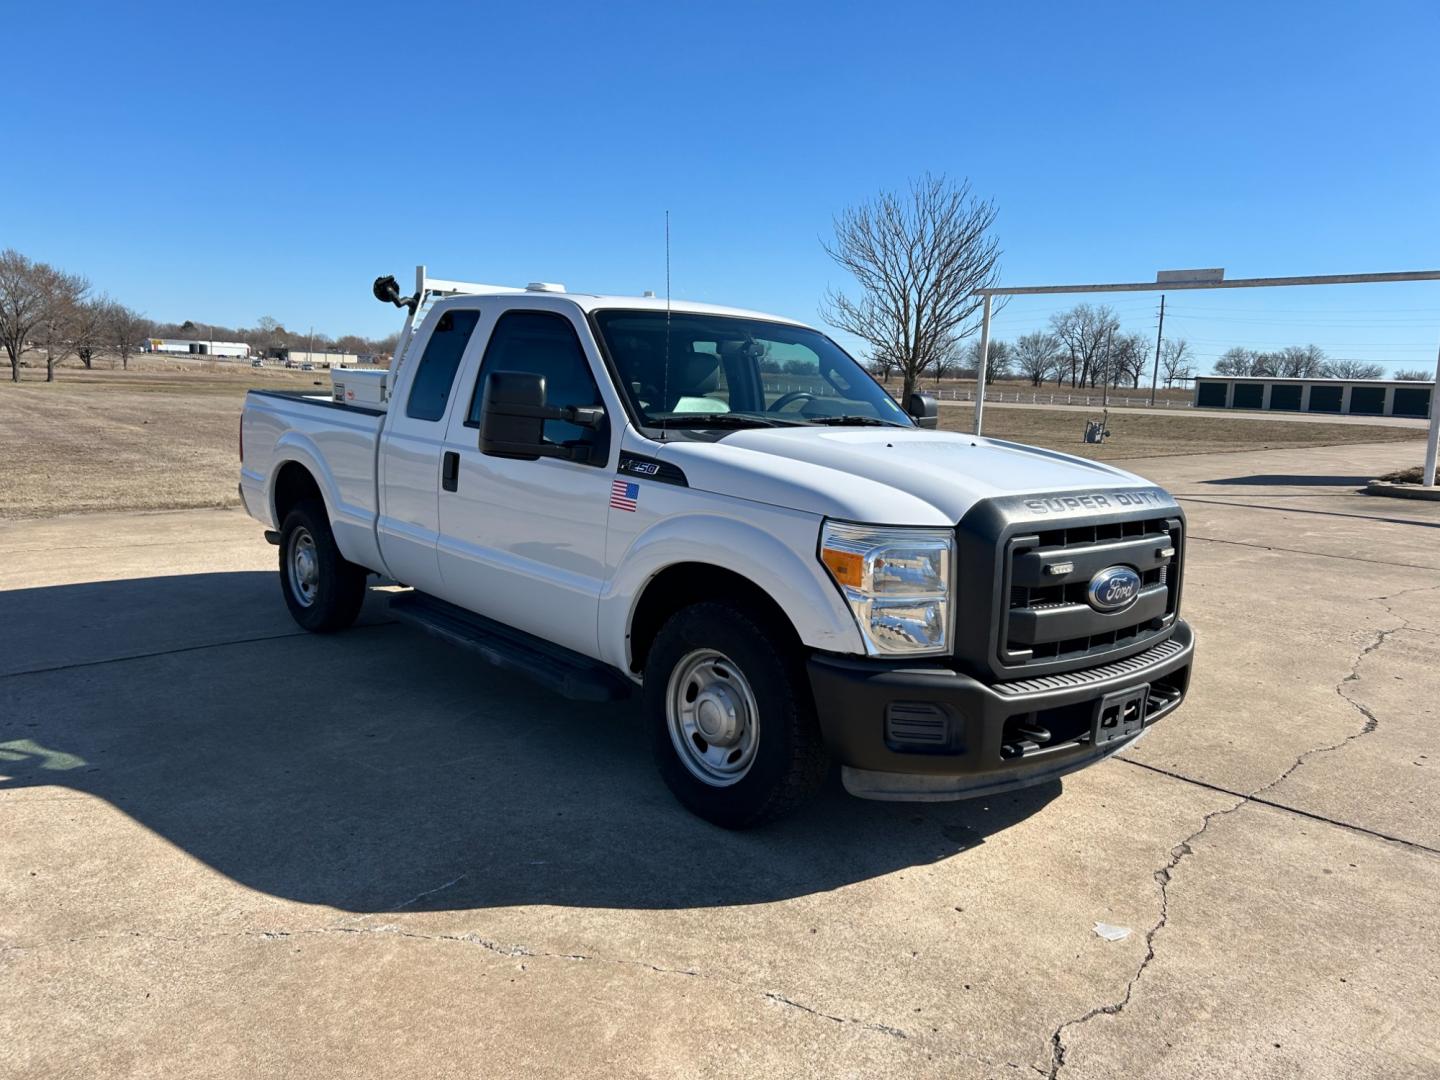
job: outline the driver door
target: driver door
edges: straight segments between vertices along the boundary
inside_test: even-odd
[[[611,434],[614,403],[604,401],[595,374],[599,358],[587,353],[587,336],[565,311],[517,305],[498,313],[478,364],[468,365],[457,392],[463,394],[450,416],[444,451],[455,458],[451,491],[441,485],[438,558],[445,598],[476,612],[593,657],[598,655],[598,599],[605,577],[605,535],[618,439]],[[492,371],[529,372],[545,376],[548,404],[606,407],[608,420],[596,431],[559,421],[545,422],[546,441],[590,447],[587,462],[545,458],[529,461],[486,456],[479,452],[479,423],[485,377]]]

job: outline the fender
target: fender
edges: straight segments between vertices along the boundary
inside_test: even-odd
[[[345,559],[367,568],[383,572],[385,565],[381,557],[375,530],[375,513],[371,507],[345,501],[338,483],[323,454],[309,435],[292,428],[286,431],[277,442],[274,449],[274,460],[266,486],[267,503],[272,517],[279,525],[275,504],[276,481],[281,469],[290,462],[298,463],[308,470],[319,487],[337,546]]]
[[[712,564],[742,575],[767,593],[788,616],[804,645],[834,653],[864,654],[864,647],[853,615],[816,556],[806,559],[801,553],[816,551],[820,520],[812,515],[781,511],[761,514],[765,525],[712,512],[700,512],[664,518],[635,538],[601,593],[598,613],[600,658],[627,673],[630,669],[630,629],[636,609],[649,582],[667,567],[684,563]],[[743,552],[744,563],[737,564],[737,553]]]

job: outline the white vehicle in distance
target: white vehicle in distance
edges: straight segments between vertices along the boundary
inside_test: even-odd
[[[661,776],[685,807],[724,827],[753,827],[802,804],[837,761],[848,791],[872,799],[935,800],[978,796],[1050,780],[1115,753],[1180,704],[1188,686],[1194,638],[1179,613],[1186,519],[1172,496],[1131,473],[1061,453],[937,429],[936,402],[918,393],[903,408],[825,334],[789,319],[697,303],[572,293],[545,282],[518,289],[430,279],[419,267],[415,295],[402,297],[394,278],[376,280],[375,295],[409,312],[390,369],[334,371],[334,395],[252,390],[243,409],[240,496],[279,549],[280,588],[296,622],[315,633],[337,631],[356,619],[373,573],[410,587],[390,601],[393,615],[583,702],[639,696]]]

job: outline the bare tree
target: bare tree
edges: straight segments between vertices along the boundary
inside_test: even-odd
[[[1253,360],[1251,374],[1255,376],[1273,377],[1278,375],[1280,364],[1280,354],[1276,352],[1259,351],[1253,353]]]
[[[395,332],[383,338],[372,341],[372,351],[380,356],[391,357],[398,346],[399,334]]]
[[[1144,372],[1147,360],[1152,353],[1149,338],[1140,334],[1117,334],[1108,342],[1108,348],[1102,351],[1101,362],[1104,368],[1101,378],[1115,388],[1128,381],[1132,388],[1137,387]]]
[[[1429,372],[1423,369],[1399,369],[1394,374],[1394,379],[1404,381],[1429,381],[1434,377],[1433,372]]]
[[[1248,376],[1256,374],[1257,354],[1252,350],[1237,346],[1228,350],[1215,362],[1213,370],[1216,375],[1229,376]]]
[[[968,181],[955,185],[942,176],[926,175],[911,183],[908,193],[882,193],[872,201],[845,210],[834,219],[835,241],[824,245],[827,254],[856,279],[861,291],[857,300],[831,289],[822,303],[822,316],[831,324],[868,342],[874,357],[891,357],[903,379],[903,398],[913,392],[921,376],[975,329],[972,320],[983,301],[972,292],[998,281],[999,245],[990,232],[997,213],[994,203],[973,197]]]
[[[1275,351],[1258,351],[1242,347],[1234,347],[1222,355],[1215,365],[1215,373],[1219,375],[1233,375],[1296,378],[1314,378],[1326,375],[1328,363],[1325,352],[1314,344],[1302,346],[1291,346]]]
[[[62,363],[74,350],[74,334],[80,308],[89,290],[89,282],[81,275],[65,273],[45,264],[36,264],[35,268],[44,297],[44,316],[40,324],[45,336],[46,382],[54,382],[56,365]]]
[[[1275,355],[1275,374],[1282,377],[1299,378],[1315,378],[1323,372],[1327,358],[1323,350],[1311,344],[1303,346],[1288,346]]]
[[[986,386],[998,380],[1009,376],[1013,357],[1013,348],[1009,343],[999,340],[990,341],[986,367]],[[975,339],[964,351],[964,374],[968,377],[974,378],[978,377],[980,361],[980,342]]]
[[[1062,353],[1061,342],[1052,334],[1038,331],[1018,338],[1015,349],[1015,366],[1021,376],[1029,379],[1033,386],[1040,386],[1047,377],[1056,371],[1059,366]]]
[[[1176,381],[1185,381],[1193,374],[1192,353],[1187,340],[1182,338],[1166,340],[1163,344],[1161,354],[1161,368],[1164,375],[1166,388],[1170,389]]]
[[[46,315],[46,297],[37,264],[13,249],[5,249],[0,255],[0,339],[9,357],[13,382],[20,382],[20,358],[29,347],[29,337],[42,323]]]
[[[1348,359],[1328,361],[1325,365],[1323,374],[1328,377],[1355,380],[1371,380],[1383,378],[1384,373],[1383,366],[1377,363]]]
[[[152,323],[142,315],[118,302],[112,302],[108,307],[106,322],[109,332],[109,342],[122,358],[122,369],[128,370],[128,357],[134,353],[142,338],[148,336]]]
[[[78,305],[72,329],[72,340],[74,351],[86,369],[91,369],[95,358],[108,339],[108,327],[107,322],[111,300],[105,296],[87,299]]]
[[[1053,334],[1061,343],[1068,357],[1071,386],[1092,385],[1097,369],[1103,362],[1103,354],[1108,338],[1119,329],[1118,319],[1113,309],[1103,305],[1097,307],[1082,303],[1068,310],[1051,316],[1050,322]]]

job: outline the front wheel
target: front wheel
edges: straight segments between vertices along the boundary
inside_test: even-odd
[[[323,505],[306,501],[289,512],[282,523],[279,551],[279,567],[282,592],[291,615],[302,628],[315,633],[329,633],[348,627],[357,617],[365,599],[367,574],[363,568],[344,559],[335,542]]]
[[[706,602],[680,610],[664,624],[651,647],[644,673],[644,701],[657,766],[670,791],[692,812],[722,827],[740,829],[757,826],[789,813],[813,795],[823,781],[829,763],[814,714],[813,698],[793,646],[748,613],[724,604]]]

